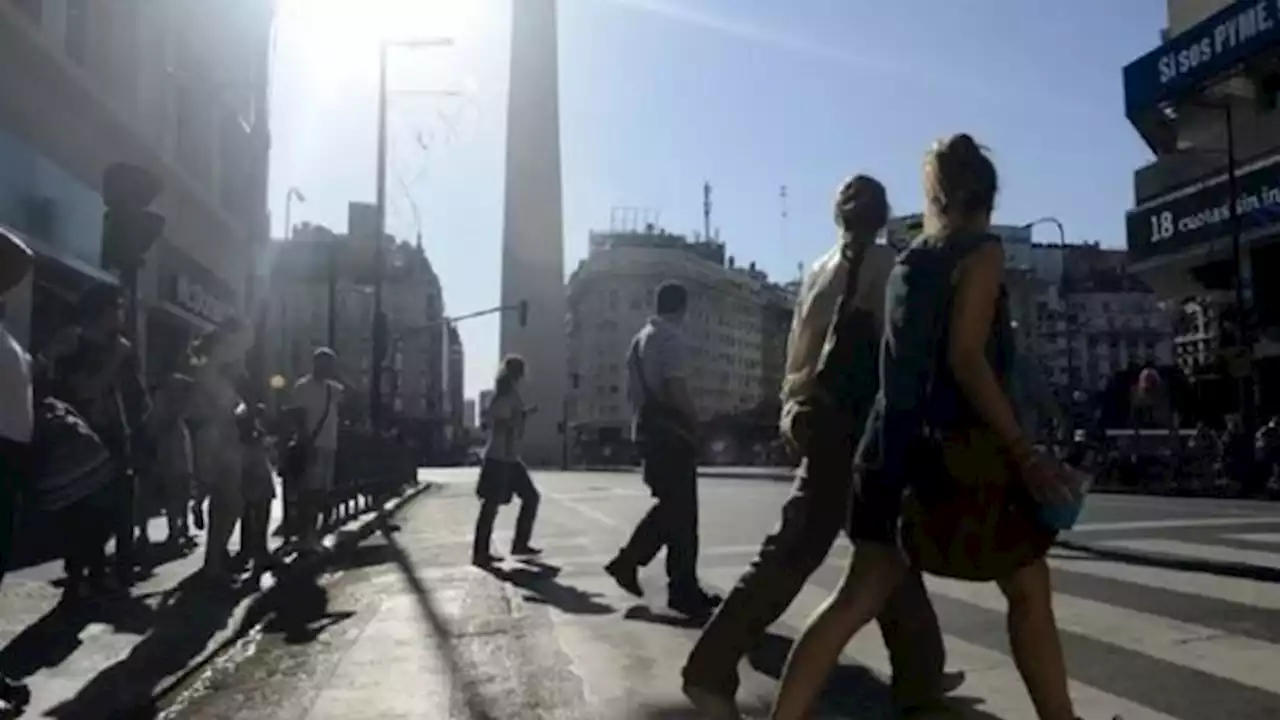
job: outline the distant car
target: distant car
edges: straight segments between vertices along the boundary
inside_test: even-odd
[[[465,460],[465,465],[470,466],[480,466],[483,461],[483,454],[481,450],[477,449],[472,449],[467,452]]]

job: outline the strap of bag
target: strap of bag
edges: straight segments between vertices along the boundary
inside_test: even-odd
[[[329,416],[331,407],[332,386],[325,380],[325,406],[319,421],[309,436],[307,444],[312,446],[317,439]]]

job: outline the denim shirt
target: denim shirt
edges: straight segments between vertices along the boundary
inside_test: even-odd
[[[884,479],[904,487],[908,480],[908,462],[913,447],[926,425],[942,430],[965,427],[979,420],[962,393],[946,361],[956,269],[968,254],[987,242],[1001,242],[997,236],[986,234],[963,234],[936,243],[923,235],[901,254],[887,281],[885,323],[880,362],[880,391],[858,450],[859,463],[879,469]],[[1002,383],[1014,361],[1014,343],[1006,292],[1002,287],[986,349],[988,358]]]

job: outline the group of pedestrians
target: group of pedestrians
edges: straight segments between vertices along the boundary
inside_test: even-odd
[[[654,504],[605,571],[627,592],[640,596],[637,572],[665,546],[671,608],[694,617],[709,618],[682,671],[683,691],[709,718],[737,718],[738,664],[793,601],[843,529],[856,546],[841,584],[797,639],[782,675],[773,715],[778,720],[807,717],[845,646],[869,621],[877,620],[890,654],[894,702],[904,714],[936,712],[964,675],[945,672],[945,650],[938,619],[922,581],[922,572],[975,581],[996,581],[1008,600],[1008,627],[1013,656],[1040,720],[1075,720],[1044,556],[1058,532],[1070,526],[1083,498],[1080,476],[1037,446],[1019,411],[1022,391],[1005,286],[1002,242],[989,228],[998,186],[996,168],[971,136],[960,134],[939,142],[928,152],[923,172],[925,232],[899,253],[874,241],[890,217],[884,186],[870,176],[855,176],[841,187],[834,207],[840,242],[816,262],[800,288],[788,345],[780,432],[800,461],[792,494],[756,558],[723,602],[698,582],[697,413],[689,392],[680,327],[689,300],[685,287],[669,282],[656,290],[656,314],[634,338],[628,353],[629,395],[635,410],[635,437]],[[488,541],[496,508],[517,493],[526,500],[514,551],[527,551],[537,494],[518,456],[518,441],[528,412],[513,388],[525,369],[522,361],[509,357],[503,364],[497,397],[511,397],[488,414],[490,440],[480,484],[481,506],[474,557],[479,564],[494,561]]]

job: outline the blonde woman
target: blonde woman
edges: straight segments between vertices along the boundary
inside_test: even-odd
[[[842,583],[797,640],[783,672],[773,718],[791,720],[809,717],[828,674],[849,640],[877,615],[907,575],[910,565],[899,549],[899,522],[903,520],[902,541],[913,564],[956,577],[996,580],[1008,601],[1008,629],[1014,658],[1040,720],[1074,720],[1060,639],[1052,608],[1049,570],[1044,558],[1055,532],[1036,523],[1035,504],[1055,504],[1070,496],[1059,469],[1032,448],[1031,435],[1020,424],[1004,384],[1013,364],[1013,340],[1003,282],[1004,257],[1000,240],[988,231],[997,188],[996,168],[970,136],[957,135],[937,144],[927,156],[924,171],[925,231],[898,260],[887,281],[885,341],[880,393],[857,454],[862,477],[850,519],[850,534],[857,548]],[[998,530],[980,538],[982,551],[974,557],[972,542],[956,543],[965,525]]]

